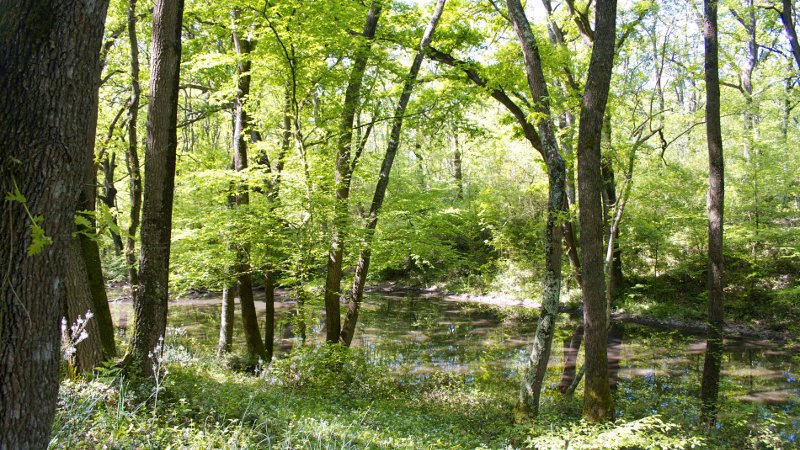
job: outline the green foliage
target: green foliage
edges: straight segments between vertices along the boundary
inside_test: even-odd
[[[704,439],[697,436],[683,435],[678,425],[663,421],[657,414],[632,421],[625,421],[619,420],[613,423],[594,425],[583,422],[560,428],[543,436],[529,438],[525,443],[530,447],[543,450],[550,449],[554,450],[567,448],[572,449],[627,449],[632,448],[661,449],[666,450],[696,448],[702,446]]]

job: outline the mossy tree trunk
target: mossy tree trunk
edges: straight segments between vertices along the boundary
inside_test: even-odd
[[[613,402],[608,381],[608,325],[604,262],[604,246],[602,194],[604,190],[601,168],[601,136],[612,71],[616,36],[616,0],[599,0],[596,6],[594,39],[581,111],[577,151],[578,167],[579,218],[581,226],[580,244],[581,248],[583,282],[582,286],[585,339],[586,373],[584,396],[584,417],[590,421],[603,421],[613,418]]]

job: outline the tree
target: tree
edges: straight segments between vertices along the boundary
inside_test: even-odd
[[[701,387],[702,421],[712,426],[716,419],[716,407],[722,358],[724,317],[722,276],[723,270],[723,228],[724,206],[724,165],[720,113],[720,90],[718,52],[717,7],[717,0],[704,0],[704,35],[706,98],[706,132],[709,162],[708,219],[708,299],[709,305],[707,342]]]
[[[609,420],[613,415],[613,406],[608,380],[608,361],[607,354],[608,326],[604,263],[602,192],[604,188],[601,170],[601,136],[612,71],[616,36],[616,0],[598,0],[595,14],[596,26],[594,32],[594,41],[582,103],[577,150],[581,233],[580,237],[582,268],[582,285],[586,364],[586,378],[584,396],[584,416],[591,421]]]
[[[327,260],[324,300],[326,316],[327,342],[338,343],[341,329],[340,305],[342,268],[344,249],[345,225],[352,175],[354,168],[351,152],[353,137],[353,127],[357,110],[360,108],[361,90],[367,63],[369,58],[371,42],[374,37],[381,11],[381,1],[372,0],[362,34],[364,42],[356,51],[353,57],[353,63],[348,82],[341,115],[336,159],[334,219],[331,247]]]
[[[245,103],[250,93],[251,75],[250,77],[251,64],[249,60],[254,44],[250,38],[241,35],[237,28],[241,12],[235,7],[232,11],[233,29],[233,41],[238,60],[237,67],[237,91],[234,101],[233,154],[234,170],[238,172],[247,169],[248,165],[247,144],[247,136],[250,125],[250,120],[245,107]],[[254,302],[249,258],[250,246],[247,242],[237,245],[235,266],[245,338],[249,355],[254,358],[266,359],[266,353],[259,327]],[[235,195],[235,202],[237,209],[246,210],[250,202],[249,189],[246,184],[241,184],[234,187]]]
[[[74,173],[86,173],[90,164],[94,123],[100,47],[108,2],[103,0],[80,4],[56,0],[37,2],[5,0],[0,3],[0,95],[0,191],[4,197],[0,225],[0,251],[2,255],[0,292],[0,448],[45,448],[48,443],[58,392],[59,339],[59,319],[65,299],[65,282],[69,248],[82,179]]]
[[[153,13],[153,36],[151,50],[151,74],[148,110],[144,192],[139,269],[140,293],[134,300],[134,314],[133,334],[125,364],[135,373],[152,374],[151,357],[165,334],[168,304],[168,288],[172,211],[177,144],[177,116],[178,88],[181,48],[181,30],[184,1],[156,0]]]
[[[432,17],[424,33],[419,47],[405,80],[402,92],[394,113],[389,139],[371,204],[366,226],[367,232],[366,242],[359,255],[350,298],[348,300],[348,309],[339,339],[348,347],[351,343],[355,330],[359,308],[363,295],[371,258],[371,242],[378,223],[378,215],[383,204],[389,182],[389,178],[397,151],[400,144],[400,137],[407,106],[409,101],[427,49],[433,39],[433,35],[444,8],[445,0],[438,0]]]
[[[552,344],[560,297],[562,252],[561,247],[562,236],[560,223],[566,210],[565,165],[556,140],[554,123],[550,110],[550,99],[536,40],[522,6],[519,0],[508,0],[508,12],[523,53],[528,84],[534,103],[534,110],[540,117],[537,124],[541,152],[547,165],[548,181],[548,205],[546,234],[544,290],[539,320],[523,378],[516,407],[517,418],[538,415],[539,398]]]
[[[139,292],[139,277],[135,252],[136,242],[136,236],[140,221],[142,194],[142,185],[138,145],[138,113],[140,101],[141,89],[139,79],[139,61],[138,40],[136,32],[137,17],[136,12],[136,0],[130,0],[127,18],[127,27],[130,51],[130,81],[131,95],[127,113],[128,127],[128,147],[125,158],[128,171],[130,204],[129,219],[125,243],[125,259],[128,266],[128,279],[130,286],[132,299],[138,298]]]

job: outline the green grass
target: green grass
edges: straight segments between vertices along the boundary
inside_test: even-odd
[[[421,374],[405,368],[394,368],[372,362],[368,350],[347,350],[337,347],[304,347],[256,375],[234,372],[208,353],[194,355],[182,348],[168,347],[159,376],[159,388],[152,382],[126,380],[114,369],[102,369],[83,381],[63,381],[51,448],[59,448],[211,448],[328,449],[381,448],[391,449],[566,448],[599,448],[790,448],[787,436],[778,433],[792,428],[791,416],[774,412],[754,422],[756,411],[744,405],[725,412],[721,428],[705,434],[694,425],[695,419],[685,413],[697,408],[691,388],[665,393],[645,381],[623,383],[618,405],[623,419],[613,424],[595,426],[580,422],[581,398],[564,399],[552,387],[558,375],[557,369],[549,371],[539,420],[524,425],[513,425],[511,411],[517,386],[515,379],[436,372]],[[665,395],[673,399],[669,408],[661,408],[661,417],[653,414],[650,406],[664,401]]]

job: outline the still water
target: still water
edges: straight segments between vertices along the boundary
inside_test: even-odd
[[[504,310],[474,303],[450,301],[435,297],[377,295],[372,293],[365,298],[352,346],[363,348],[373,362],[422,378],[435,371],[461,374],[466,382],[479,378],[516,380],[527,355],[529,343],[536,326],[535,313]],[[703,336],[686,335],[674,330],[655,329],[633,324],[622,324],[617,331],[617,339],[609,349],[610,358],[618,361],[617,413],[621,416],[639,416],[658,413],[670,416],[682,415],[691,421],[695,420],[705,345]],[[737,405],[735,413],[761,421],[779,413],[792,419],[787,439],[796,441],[800,423],[800,356],[797,345],[750,339],[727,341],[723,363],[723,376],[720,392],[722,403]],[[213,348],[216,342],[219,311],[219,300],[209,300],[181,306],[180,302],[171,304],[170,333],[190,337],[193,342]],[[576,331],[577,321],[563,313],[553,346],[545,387],[545,395],[557,389],[564,361],[563,348]],[[280,358],[298,344],[296,307],[288,302],[277,304],[276,357]],[[324,340],[324,324],[319,307],[309,308],[306,317],[310,345]],[[237,321],[234,348],[242,346],[241,328]],[[260,305],[263,324],[263,302],[256,302]],[[582,365],[582,353],[577,364]]]

